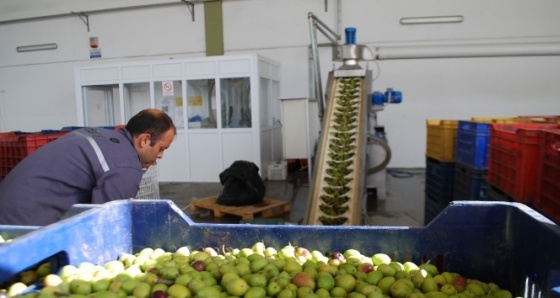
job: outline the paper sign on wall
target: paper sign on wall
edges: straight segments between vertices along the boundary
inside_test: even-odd
[[[181,97],[175,97],[175,106],[180,107],[184,106],[183,105],[183,98]]]
[[[173,81],[163,81],[162,84],[163,96],[174,96],[174,90]]]
[[[102,56],[101,49],[99,48],[90,48],[90,59],[97,58],[101,58]]]
[[[188,98],[188,105],[192,107],[197,106],[202,106],[202,97],[200,96],[192,96]]]

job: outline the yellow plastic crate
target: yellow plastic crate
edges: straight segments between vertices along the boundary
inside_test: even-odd
[[[427,135],[426,156],[443,162],[455,162],[455,150],[458,125],[458,120],[427,119]]]

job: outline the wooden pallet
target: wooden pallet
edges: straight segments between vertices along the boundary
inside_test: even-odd
[[[217,203],[217,197],[215,196],[205,198],[192,200],[189,206],[190,210],[195,211],[203,209],[212,210],[215,217],[221,218],[227,214],[239,216],[244,220],[249,220],[257,217],[268,218],[282,215],[290,211],[290,204],[286,201],[278,199],[264,198],[262,203],[251,205],[236,207],[238,206],[231,206],[221,205]]]

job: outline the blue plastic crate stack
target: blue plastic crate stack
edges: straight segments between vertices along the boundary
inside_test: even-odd
[[[426,160],[426,172],[425,195],[424,223],[427,224],[433,220],[440,212],[446,208],[453,199],[454,174],[455,170],[455,162],[446,162],[427,157]]]
[[[424,216],[424,223],[428,225],[453,199],[454,174],[455,170],[455,149],[457,134],[457,128],[458,122],[455,120],[439,120],[432,119],[427,120],[426,167],[425,201]]]
[[[425,224],[428,223],[444,209],[449,202],[458,200],[497,201],[512,201],[514,200],[499,189],[494,187],[487,181],[491,132],[492,123],[513,123],[522,122],[519,117],[503,118],[488,118],[474,117],[469,120],[438,120],[428,120],[428,127],[426,159]]]
[[[455,200],[488,200],[488,185],[486,178],[488,171],[488,160],[490,132],[490,123],[486,123],[473,121],[459,121],[457,134],[456,153],[456,161],[454,187],[454,191],[453,195]]]

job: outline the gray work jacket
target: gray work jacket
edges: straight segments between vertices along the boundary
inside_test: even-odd
[[[0,224],[19,225],[35,225],[42,226],[58,221],[75,204],[101,204],[109,201],[134,198],[138,192],[143,172],[139,157],[133,145],[130,133],[125,128],[117,131],[100,128],[81,128],[41,147],[18,163],[0,183]]]

